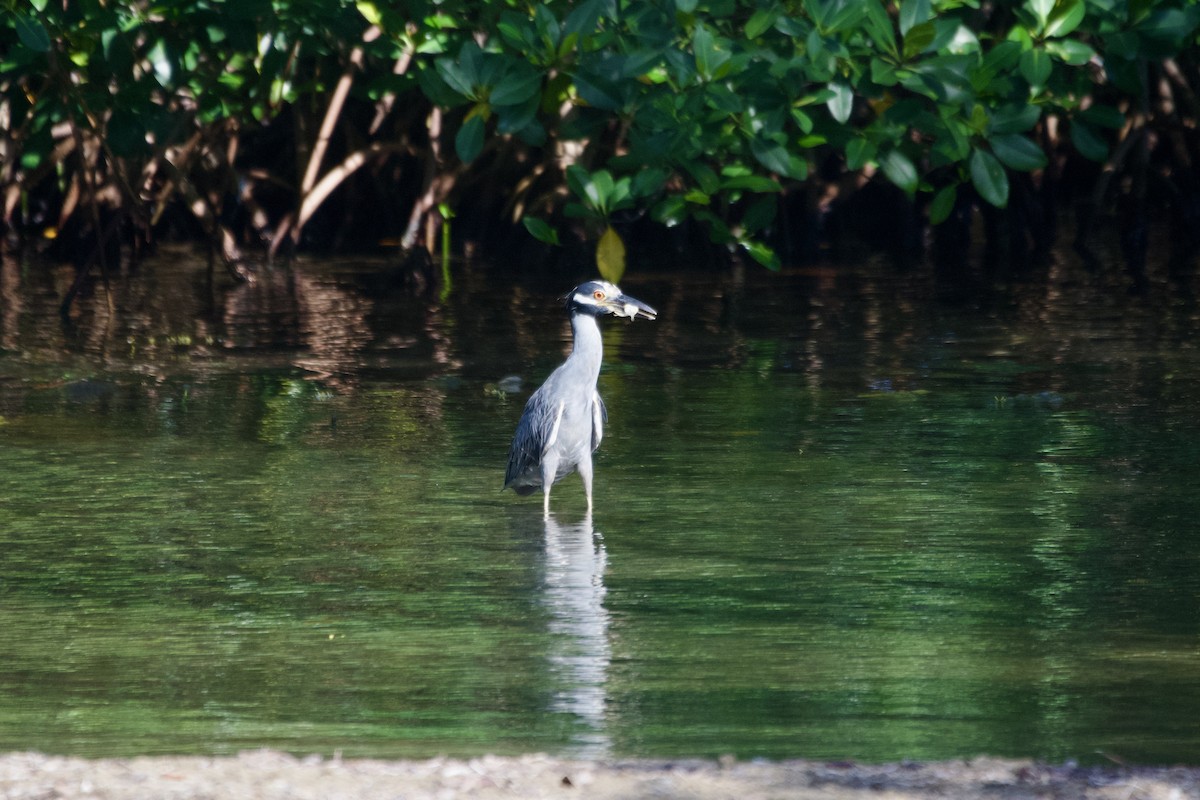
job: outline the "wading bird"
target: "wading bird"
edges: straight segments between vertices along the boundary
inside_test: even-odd
[[[575,288],[565,298],[573,334],[573,347],[570,355],[529,399],[516,429],[509,453],[504,488],[513,488],[518,495],[528,495],[540,488],[543,493],[544,514],[548,514],[551,485],[577,470],[583,481],[589,514],[592,510],[592,454],[600,444],[607,412],[597,390],[597,381],[602,359],[602,342],[598,322],[600,316],[655,319],[658,312],[640,301],[623,294],[617,285],[603,281],[590,281]]]

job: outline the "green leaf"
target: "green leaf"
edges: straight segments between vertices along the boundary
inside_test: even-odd
[[[702,24],[696,26],[692,39],[692,47],[696,69],[699,75],[706,79],[711,77],[712,73],[709,57],[713,49],[713,34]]]
[[[579,41],[579,34],[574,32],[568,32],[561,37],[561,41],[557,49],[556,54],[557,58],[565,58],[576,49]]]
[[[831,11],[831,0],[802,0],[802,5],[808,12],[817,30],[819,36],[827,32],[828,25],[828,21]]]
[[[936,136],[931,155],[940,155],[946,158],[947,163],[958,163],[965,160],[969,156],[971,148],[970,139],[974,129],[964,120],[952,116],[948,118],[942,117],[941,122],[942,130]],[[985,113],[980,111],[981,115],[986,117]]]
[[[1158,0],[1128,0],[1125,19],[1132,23],[1138,23],[1144,20],[1151,12],[1154,6],[1158,4]]]
[[[768,9],[760,9],[754,13],[746,24],[744,31],[745,35],[748,39],[756,39],[770,29],[778,18],[779,12],[778,8],[773,7]]]
[[[698,0],[675,0],[675,4],[676,10],[680,13],[689,15],[694,13],[698,4]]]
[[[472,114],[464,123],[458,132],[455,141],[456,151],[461,161],[468,164],[475,159],[481,152],[484,144],[485,124],[482,114]]]
[[[524,102],[537,95],[541,84],[541,74],[526,65],[510,71],[495,85],[488,98],[493,105],[516,105]]]
[[[539,37],[551,48],[558,44],[561,31],[559,23],[553,12],[543,4],[539,4],[535,7],[534,22]]]
[[[701,77],[705,79],[710,79],[717,76],[722,67],[729,61],[731,54],[726,41],[719,37],[715,37],[704,25],[697,25],[692,40],[696,68]]]
[[[783,145],[776,142],[756,138],[751,141],[751,153],[760,164],[775,173],[787,175],[790,169],[789,154],[787,150]]]
[[[935,40],[935,48],[945,48],[947,52],[956,55],[978,55],[983,51],[977,34],[964,24],[953,20],[939,20],[937,24],[938,34]]]
[[[983,199],[992,205],[1001,208],[1005,207],[1008,201],[1009,185],[1004,168],[994,156],[982,150],[976,149],[972,154],[969,163],[969,170],[973,185]]]
[[[939,225],[947,219],[952,212],[957,201],[957,193],[958,183],[944,187],[936,193],[931,203],[929,211],[929,217],[931,225]]]
[[[539,121],[534,120],[516,132],[516,134],[521,140],[534,147],[540,147],[544,146],[547,140],[547,134],[545,129]]]
[[[871,80],[880,86],[895,86],[899,81],[895,66],[877,57],[871,59],[870,68]]]
[[[989,130],[992,135],[1003,134],[1022,133],[1031,129],[1037,124],[1041,112],[1039,106],[1029,105],[1021,105],[1017,106],[1007,106],[996,109],[991,114],[989,125]]]
[[[1116,56],[1123,59],[1133,60],[1139,57],[1141,45],[1141,40],[1137,33],[1130,31],[1123,31],[1104,37],[1104,49],[1107,56]]]
[[[951,103],[947,84],[936,71],[923,69],[915,71],[907,71],[901,79],[901,83],[904,87],[917,94],[922,95],[940,104]]]
[[[539,106],[539,97],[535,94],[521,104],[508,106],[492,106],[497,115],[497,132],[504,135],[513,134],[518,134],[530,126],[536,124],[536,117]]]
[[[1012,41],[1005,41],[995,45],[984,55],[982,63],[972,81],[977,91],[983,91],[993,89],[992,83],[999,76],[1012,72],[1016,67],[1023,49],[1020,43]]]
[[[158,39],[146,54],[146,58],[152,66],[154,74],[163,85],[169,84],[177,70],[173,55],[173,48],[169,48],[165,39]]]
[[[778,203],[776,196],[767,195],[758,198],[748,207],[742,218],[742,228],[750,234],[764,229],[776,219]]]
[[[832,79],[838,74],[837,65],[837,55],[834,40],[825,38],[818,29],[814,27],[808,33],[805,39],[804,46],[808,76],[810,80],[827,81]]]
[[[596,219],[595,213],[586,208],[582,204],[571,201],[564,204],[564,213],[567,217],[579,219]]]
[[[844,33],[856,29],[860,21],[866,15],[867,11],[865,4],[860,0],[834,0],[829,5],[829,10],[825,24],[829,33]]]
[[[49,51],[51,47],[51,41],[48,33],[40,21],[20,13],[14,13],[15,24],[18,37],[24,46],[35,52],[44,53]]]
[[[901,0],[899,13],[900,29],[902,36],[906,36],[911,29],[930,20],[932,16],[932,10],[930,0]]]
[[[813,131],[814,123],[811,117],[798,108],[791,109],[791,115],[797,126],[804,134],[809,134]]]
[[[618,283],[623,276],[626,266],[626,248],[620,236],[610,225],[601,237],[597,245],[596,258],[599,273],[606,280],[612,283]]]
[[[612,201],[615,183],[611,173],[607,170],[601,169],[591,174],[589,183],[585,186],[585,196],[591,203],[594,209],[606,214]]]
[[[782,188],[777,181],[763,176],[755,175],[743,175],[724,179],[721,184],[721,190],[745,190],[757,193],[764,193],[779,192]]]
[[[871,38],[889,54],[894,58],[898,55],[895,36],[891,18],[879,0],[864,0],[866,12],[865,27]]]
[[[1088,44],[1074,39],[1051,40],[1045,43],[1045,49],[1050,55],[1071,66],[1081,66],[1088,63],[1096,55],[1096,51]]]
[[[475,93],[473,81],[468,77],[461,66],[449,57],[441,57],[434,62],[438,74],[449,88],[466,98],[473,98]]]
[[[679,195],[669,195],[650,209],[650,215],[653,220],[669,228],[679,224],[687,217],[687,201]]]
[[[720,179],[716,172],[707,165],[701,162],[691,161],[684,166],[696,181],[703,192],[707,195],[713,195],[719,191],[720,183]]]
[[[1045,87],[1052,71],[1053,65],[1049,56],[1045,50],[1040,48],[1033,48],[1022,53],[1019,63],[1019,70],[1034,92],[1038,92]]]
[[[360,13],[367,21],[370,25],[380,25],[383,19],[383,15],[375,3],[364,0],[360,0],[356,3],[356,7]]]
[[[738,243],[757,262],[771,271],[778,271],[781,267],[781,262],[777,253],[768,245],[762,242],[755,240],[743,240]]]
[[[603,169],[589,175],[588,181],[584,185],[584,192],[583,197],[588,207],[597,212],[602,216],[605,214],[613,185],[612,175]]]
[[[1078,151],[1087,158],[1101,163],[1107,159],[1109,148],[1107,143],[1091,125],[1077,119],[1072,121],[1070,132],[1072,141]]]
[[[715,110],[729,114],[739,114],[744,110],[743,97],[732,90],[729,86],[722,82],[712,82],[705,87],[704,95],[706,103]]]
[[[532,23],[527,16],[510,11],[505,11],[497,23],[497,28],[507,45],[521,52],[532,47],[534,40],[534,33]]]
[[[843,124],[848,120],[852,112],[854,95],[852,89],[847,83],[840,81],[829,82],[829,88],[833,93],[827,102],[827,106],[832,116],[838,123]]]
[[[566,176],[568,187],[575,196],[582,198],[586,197],[588,185],[591,181],[589,174],[585,169],[577,164],[571,164],[566,171]]]
[[[918,186],[918,174],[915,166],[911,160],[898,150],[890,150],[880,161],[880,165],[887,178],[894,184],[910,195],[914,193]]]
[[[536,239],[547,244],[556,245],[560,244],[558,233],[556,229],[544,221],[534,217],[525,216],[521,219],[528,232]]]
[[[565,19],[563,26],[564,45],[567,37],[574,35],[582,40],[595,35],[599,20],[610,0],[586,0],[582,4],[575,6]]]
[[[636,79],[649,74],[660,68],[661,56],[660,51],[649,49],[639,49],[628,53],[619,73],[623,79]]]
[[[624,176],[617,181],[614,187],[609,201],[608,208],[610,212],[627,208],[633,205],[633,198],[631,190],[631,178],[628,176]]]
[[[579,95],[589,106],[606,111],[615,111],[620,109],[622,104],[618,88],[598,77],[579,71],[572,76],[572,80]]]
[[[847,143],[845,150],[846,158],[846,166],[848,170],[855,171],[859,170],[875,157],[877,150],[876,146],[864,137],[856,137]]]
[[[894,136],[897,137],[901,134],[894,128],[911,128],[927,118],[927,112],[923,103],[913,97],[899,101],[887,108],[882,118],[892,130]]]
[[[1083,0],[1059,0],[1049,17],[1045,27],[1045,35],[1049,37],[1063,37],[1074,31],[1084,19],[1086,8]]]
[[[720,244],[731,244],[737,241],[737,237],[733,235],[728,225],[714,213],[706,209],[697,209],[692,212],[694,218],[708,225],[710,241]]]
[[[968,116],[963,120],[970,130],[978,132],[983,132],[987,127],[989,120],[987,111],[982,104],[976,104],[971,108]],[[947,118],[943,112],[943,119]]]
[[[663,188],[670,173],[665,169],[657,167],[650,167],[639,170],[634,177],[631,186],[631,191],[634,196],[640,198],[650,197],[659,193]]]
[[[1006,166],[1014,170],[1027,172],[1045,167],[1047,162],[1046,156],[1040,147],[1027,137],[1015,134],[993,136],[989,141],[993,153]]]
[[[454,107],[464,102],[465,96],[455,91],[441,78],[438,69],[420,69],[417,75],[417,81],[423,92],[428,98],[436,104],[445,107]],[[228,77],[230,72],[222,76],[222,80]]]
[[[1044,29],[1048,19],[1055,6],[1055,0],[1027,0],[1026,6],[1034,15],[1038,19],[1039,29]]]
[[[927,49],[934,41],[938,29],[932,20],[912,27],[904,37],[903,48],[903,57],[907,60],[912,59]]]
[[[1196,22],[1183,10],[1175,8],[1160,8],[1152,12],[1142,23],[1137,26],[1137,31],[1147,37],[1173,43],[1181,43],[1183,39],[1191,35],[1192,30],[1196,27]]]
[[[801,181],[805,180],[808,175],[808,164],[807,160],[795,155],[790,155],[788,161],[788,168],[787,176],[796,180]]]

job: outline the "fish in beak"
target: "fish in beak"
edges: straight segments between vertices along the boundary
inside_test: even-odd
[[[657,311],[641,301],[623,293],[613,299],[614,315],[631,319],[644,318],[653,321],[657,316]]]

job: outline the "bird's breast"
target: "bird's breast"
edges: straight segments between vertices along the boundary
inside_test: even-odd
[[[558,423],[553,447],[559,452],[571,457],[576,453],[586,450],[590,452],[593,430],[593,413],[590,399],[572,398],[563,402],[561,418]]]

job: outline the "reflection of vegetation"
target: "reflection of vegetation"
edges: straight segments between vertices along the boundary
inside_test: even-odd
[[[1095,733],[1112,716],[1098,694],[1145,673],[1125,652],[1144,637],[1180,643],[1197,634],[1193,601],[1170,611],[1168,598],[1195,597],[1195,555],[1159,553],[1156,565],[1138,564],[1141,554],[1187,535],[1155,510],[1127,529],[1127,516],[1142,496],[1152,506],[1174,502],[1173,481],[1135,477],[1110,465],[1123,427],[1105,414],[1028,403],[994,410],[985,391],[972,396],[953,383],[928,380],[929,391],[898,404],[843,394],[840,400],[779,380],[765,382],[745,370],[705,382],[688,381],[644,402],[653,410],[609,456],[614,461],[634,460],[673,498],[670,526],[651,538],[638,521],[657,518],[649,505],[607,522],[615,637],[614,663],[642,663],[641,670],[616,671],[609,698],[639,721],[622,731],[628,747],[719,753],[730,730],[762,730],[758,752],[844,756],[845,737],[881,756],[978,752],[1094,757],[1085,741],[1102,739],[1118,752],[1145,751],[1137,730],[1158,735],[1168,701],[1161,697],[1120,732]],[[1136,459],[1178,459],[1186,445],[1155,436]],[[1170,720],[1172,747],[1182,758],[1192,734]],[[616,493],[636,497],[648,494],[630,477]],[[1168,683],[1182,679],[1174,667],[1151,669]],[[636,448],[653,440],[661,456]],[[748,427],[759,435],[735,436]]]
[[[990,753],[1090,759],[1097,748],[1134,760],[1175,761],[1196,750],[1197,553],[1189,544],[1199,515],[1194,313],[1173,307],[1170,318],[1092,313],[1089,297],[1013,293],[1009,318],[931,304],[884,271],[863,270],[845,284],[805,276],[693,277],[649,285],[666,309],[659,326],[609,326],[603,387],[613,416],[598,470],[596,526],[609,556],[604,599],[612,650],[605,721],[617,753],[919,758]],[[467,278],[446,307],[426,306],[402,293],[373,296],[344,265],[301,264],[294,280],[243,287],[206,312],[203,287],[168,282],[191,270],[149,269],[125,283],[137,306],[124,327],[84,315],[73,332],[58,323],[52,294],[25,283],[1,311],[0,470],[6,481],[0,512],[0,739],[14,745],[81,751],[230,750],[267,743],[293,749],[385,754],[558,748],[571,739],[571,718],[550,710],[565,677],[552,668],[540,515],[499,494],[504,450],[523,396],[555,364],[568,341],[559,306]],[[482,389],[510,372],[525,376],[525,389],[502,403]],[[157,306],[143,279],[176,297],[173,306]]]
[[[52,3],[38,0],[0,16],[0,101],[4,224],[53,233],[84,267],[67,300],[94,263],[105,273],[116,265],[116,241],[146,244],[168,227],[200,230],[237,276],[246,246],[291,247],[302,239],[333,245],[391,238],[435,250],[437,227],[452,209],[469,237],[485,237],[494,218],[525,219],[530,233],[551,242],[558,236],[544,218],[578,220],[602,241],[601,263],[617,270],[615,224],[646,214],[660,224],[699,223],[715,241],[775,268],[778,246],[802,251],[807,218],[825,215],[876,174],[908,197],[920,196],[932,222],[963,224],[971,202],[1013,209],[1009,224],[1044,245],[1056,197],[1085,198],[1084,235],[1116,194],[1131,213],[1126,240],[1133,257],[1143,251],[1150,199],[1169,203],[1184,233],[1194,216],[1198,68],[1194,56],[1200,9],[1185,0],[1116,3],[1040,0],[994,5],[956,0],[806,0],[800,3],[554,0],[517,7],[495,2],[320,2]],[[852,226],[874,213],[899,218],[887,191],[873,213],[844,215]]]
[[[536,565],[487,518],[449,511],[438,488],[463,481],[453,468],[429,464],[446,432],[430,416],[429,397],[364,396],[361,405],[320,397],[310,382],[231,379],[195,386],[187,406],[169,401],[182,387],[167,384],[156,399],[138,392],[132,419],[121,404],[92,408],[85,424],[45,412],[26,414],[0,457],[6,474],[22,474],[23,489],[0,509],[6,558],[0,573],[6,665],[0,678],[0,739],[14,746],[97,753],[238,750],[250,741],[304,749],[362,748],[356,752],[476,752],[485,748],[515,752],[540,739],[547,748],[569,724],[561,718],[539,719],[525,710],[550,701],[537,608],[526,596]],[[522,725],[499,737],[519,708]],[[327,427],[332,405],[342,421],[335,432]]]

